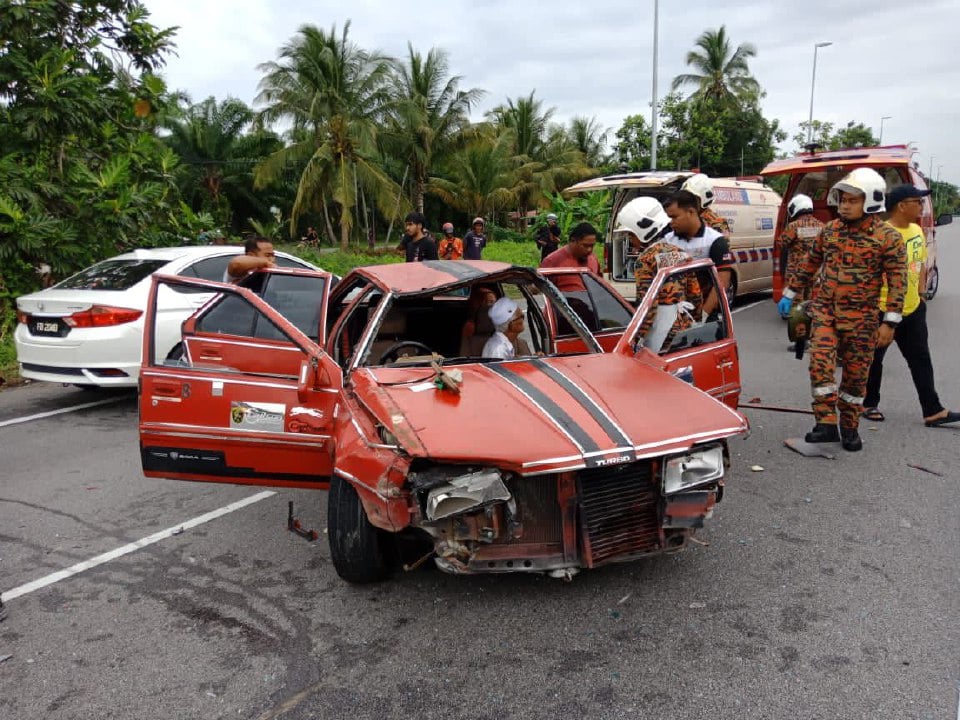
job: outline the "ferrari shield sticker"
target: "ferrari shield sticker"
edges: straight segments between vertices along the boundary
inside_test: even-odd
[[[284,417],[286,409],[285,404],[235,401],[231,401],[230,414],[230,429],[263,432],[284,432]]]

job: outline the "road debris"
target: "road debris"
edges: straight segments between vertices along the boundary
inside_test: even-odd
[[[943,473],[915,464],[907,463],[907,467],[915,469],[934,475],[938,477],[944,477]]]
[[[753,472],[762,472],[764,471],[764,467],[760,465],[752,465],[749,469]]]
[[[11,654],[6,654],[8,655],[4,655],[0,656],[0,663],[2,663],[12,658],[14,656]]]

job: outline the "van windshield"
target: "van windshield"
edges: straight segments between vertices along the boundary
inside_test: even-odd
[[[847,167],[834,168],[812,171],[800,175],[794,190],[790,197],[798,193],[808,195],[817,206],[825,206],[830,188],[848,174],[851,169]],[[888,190],[894,185],[904,182],[897,167],[873,168],[884,177]]]

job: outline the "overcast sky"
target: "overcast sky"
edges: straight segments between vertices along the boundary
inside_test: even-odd
[[[261,75],[256,65],[276,59],[278,48],[291,39],[304,23],[326,28],[351,20],[350,38],[362,47],[404,57],[408,40],[424,53],[435,45],[448,50],[452,72],[463,76],[463,87],[478,87],[488,91],[474,118],[493,106],[534,90],[561,122],[575,115],[593,116],[614,132],[628,114],[650,114],[654,0],[555,0],[546,3],[517,0],[450,0],[435,2],[402,0],[302,1],[280,0],[145,0],[155,26],[177,26],[177,56],[170,58],[164,73],[171,89],[186,90],[195,103],[213,94],[219,101],[230,95],[252,105]],[[880,0],[808,0],[801,2],[730,0],[661,0],[659,14],[659,96],[666,94],[673,76],[686,71],[683,59],[703,30],[725,26],[733,44],[752,42],[758,50],[750,69],[767,93],[762,103],[765,116],[778,119],[791,137],[808,116],[815,42],[833,42],[818,51],[814,118],[839,124],[862,122],[879,134],[882,116],[884,144],[913,142],[921,169],[943,179],[960,185],[960,3],[956,0],[922,0],[911,3]],[[791,153],[797,148],[790,139],[781,148]]]

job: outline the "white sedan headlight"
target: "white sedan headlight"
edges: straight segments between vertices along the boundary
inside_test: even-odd
[[[723,451],[721,445],[666,459],[663,468],[663,490],[665,494],[670,494],[722,478],[724,472]]]

